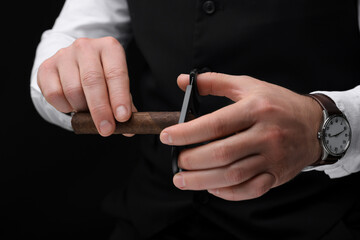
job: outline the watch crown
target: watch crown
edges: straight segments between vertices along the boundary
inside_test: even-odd
[[[318,131],[320,132],[317,132],[317,138],[320,139],[322,138],[322,132]]]

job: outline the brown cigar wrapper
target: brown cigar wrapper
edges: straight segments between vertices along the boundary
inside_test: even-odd
[[[132,114],[132,117],[126,122],[121,123],[116,121],[116,128],[114,134],[160,134],[161,131],[167,127],[177,124],[180,116],[180,112],[137,112]],[[75,113],[73,116],[71,121],[73,129],[76,134],[98,134],[98,132],[91,117],[90,113]],[[192,114],[188,114],[187,121],[191,120],[195,118]]]

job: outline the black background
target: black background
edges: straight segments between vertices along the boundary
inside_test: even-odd
[[[134,147],[136,138],[128,138],[121,136],[113,136],[105,139],[99,136],[79,136],[45,122],[38,114],[32,104],[30,96],[30,75],[37,45],[43,32],[47,29],[51,28],[63,5],[64,0],[39,0],[37,1],[15,1],[9,6],[5,6],[2,16],[3,59],[2,70],[2,109],[1,114],[2,138],[0,168],[0,215],[1,219],[0,232],[0,239],[107,239],[114,226],[114,220],[101,210],[101,204],[104,197],[126,180],[127,174],[132,166],[131,157],[135,151]],[[118,148],[110,147],[107,143],[114,140],[119,141]]]
[[[3,59],[1,67],[1,136],[2,140],[0,158],[0,239],[8,240],[17,239],[107,239],[115,225],[115,219],[103,212],[101,206],[104,197],[127,181],[127,176],[134,164],[133,159],[137,138],[126,138],[122,136],[113,136],[106,138],[98,136],[79,136],[45,122],[38,114],[34,108],[30,97],[30,75],[37,45],[43,32],[51,28],[62,7],[65,0],[37,0],[33,1],[14,1],[2,3],[1,30],[2,47],[0,52]],[[118,141],[118,146],[114,147],[109,142]]]

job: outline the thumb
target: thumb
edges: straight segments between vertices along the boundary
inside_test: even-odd
[[[234,101],[238,101],[242,98],[245,93],[253,83],[254,79],[250,77],[246,76],[239,76],[229,75],[220,73],[210,72],[206,72],[208,73],[199,74],[197,78],[197,87],[200,95],[205,95],[224,96]],[[189,75],[185,74],[182,74],[178,76],[177,82],[179,87],[184,91],[189,83]]]

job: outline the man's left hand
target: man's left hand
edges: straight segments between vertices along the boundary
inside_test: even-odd
[[[295,177],[303,168],[312,164],[320,158],[321,152],[321,147],[316,135],[322,119],[322,111],[320,106],[310,97],[297,94],[285,88],[246,76],[236,76],[217,73],[205,73],[199,75],[197,79],[198,90],[201,95],[225,96],[235,102],[230,105],[191,121],[166,128],[161,132],[160,139],[164,144],[180,146],[210,141],[209,143],[193,148],[184,150],[180,153],[178,163],[180,168],[187,170],[176,174],[173,179],[175,186],[183,190],[207,190],[212,194],[221,198],[234,201],[256,198],[261,196],[271,189],[285,183]],[[184,90],[188,84],[188,75],[181,74],[178,78],[178,86]]]

